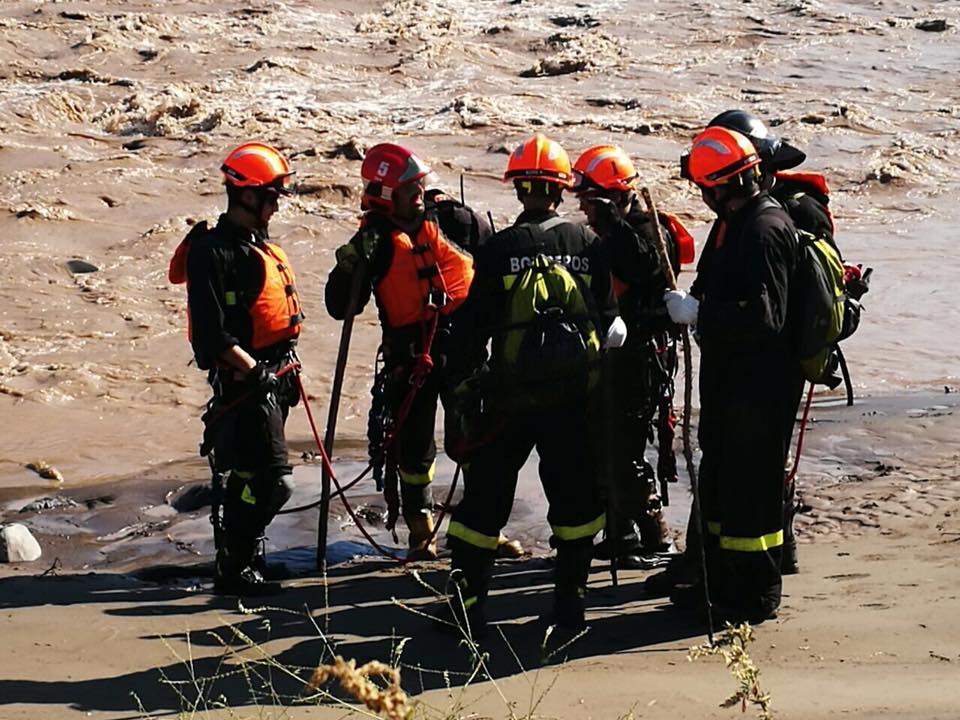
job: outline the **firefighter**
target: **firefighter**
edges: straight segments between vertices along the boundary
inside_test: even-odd
[[[710,121],[709,126],[720,126],[739,132],[750,140],[760,156],[761,187],[785,208],[798,230],[824,240],[837,249],[834,220],[830,207],[830,191],[825,176],[816,172],[791,170],[806,161],[805,153],[773,134],[759,117],[745,111],[733,109],[722,112]],[[798,572],[797,547],[793,525],[796,508],[796,480],[788,472],[788,481],[785,485],[784,529],[785,537],[782,564],[782,574],[794,574]],[[868,286],[861,278],[861,266],[845,265],[846,294],[844,339],[854,333],[859,324],[861,306],[860,301]],[[791,432],[795,424],[796,408],[783,418]],[[852,397],[852,388],[847,389]]]
[[[360,299],[355,311],[359,313],[374,294],[382,327],[383,395],[389,446],[387,461],[388,504],[394,503],[389,494],[390,475],[399,478],[399,503],[409,531],[410,559],[433,559],[438,555],[434,531],[432,484],[435,470],[436,445],[434,435],[438,399],[441,395],[452,314],[464,300],[473,278],[473,257],[451,238],[477,245],[489,234],[489,225],[472,210],[427,185],[433,176],[427,164],[405,147],[384,142],[368,150],[360,169],[364,184],[361,207],[364,212],[360,230],[336,251],[337,264],[330,272],[325,291],[326,308],[332,317],[339,320],[346,314],[353,274],[363,273]],[[522,552],[516,543],[508,544],[504,538],[505,551]]]
[[[210,456],[215,480],[227,476],[222,520],[216,511],[214,519],[216,545],[215,591],[227,594],[267,594],[280,588],[265,579],[262,552],[263,532],[295,488],[283,429],[290,406],[296,402],[297,392],[290,375],[278,380],[275,373],[295,360],[295,347],[303,319],[293,269],[284,251],[269,239],[268,226],[282,196],[287,194],[291,171],[286,159],[275,148],[259,143],[245,143],[231,152],[222,164],[228,207],[213,228],[198,222],[178,248],[170,266],[170,280],[187,283],[189,334],[197,366],[207,372],[214,396],[208,406],[202,453]]]
[[[696,324],[701,350],[699,386],[701,405],[698,439],[703,453],[700,468],[702,514],[700,531],[704,540],[711,597],[722,619],[758,622],[775,617],[781,600],[782,584],[780,565],[783,543],[783,480],[791,433],[783,419],[797,408],[804,381],[792,346],[787,307],[791,281],[798,263],[798,235],[788,213],[761,186],[760,157],[746,136],[723,127],[709,127],[697,136],[681,164],[683,175],[697,185],[705,203],[716,215],[690,294],[678,289],[664,294],[669,314],[676,323]],[[702,585],[676,589],[671,597],[678,605],[690,605],[702,597]]]
[[[523,209],[513,226],[496,233],[477,250],[475,280],[457,326],[457,349],[468,358],[458,364],[476,371],[460,385],[479,388],[484,414],[492,417],[485,425],[496,429],[477,442],[469,459],[464,496],[454,513],[448,531],[453,566],[451,595],[463,600],[464,618],[476,636],[482,636],[485,626],[485,607],[498,538],[510,515],[519,472],[535,447],[539,455],[539,473],[549,506],[548,517],[557,554],[552,622],[576,629],[584,625],[584,598],[594,536],[603,528],[605,519],[588,435],[587,402],[596,387],[601,340],[622,345],[626,328],[618,316],[606,263],[593,232],[558,215],[563,191],[571,185],[572,171],[567,154],[559,144],[539,134],[520,144],[510,156],[503,181],[512,182]]]
[[[636,194],[637,172],[628,155],[619,147],[605,145],[588,148],[574,164],[574,191],[591,227],[597,232],[613,275],[613,286],[628,333],[625,347],[609,354],[609,380],[616,388],[616,417],[609,419],[613,437],[599,443],[601,449],[612,441],[616,455],[615,468],[619,513],[612,525],[619,533],[615,544],[607,538],[594,549],[595,557],[609,559],[614,544],[621,567],[645,567],[642,557],[669,549],[670,540],[656,483],[677,482],[677,467],[673,446],[675,419],[673,408],[674,380],[677,370],[676,327],[670,320],[662,296],[668,286],[654,229]],[[676,217],[661,212],[662,229],[675,274],[679,271],[681,262],[693,262],[693,239]],[[655,430],[658,443],[657,474],[645,457],[646,442],[653,440]]]

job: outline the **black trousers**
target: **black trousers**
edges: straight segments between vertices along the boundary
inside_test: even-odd
[[[607,352],[603,382],[612,382],[612,387],[605,395],[612,400],[599,408],[593,429],[600,432],[596,444],[599,453],[613,453],[611,464],[617,502],[617,533],[629,530],[628,535],[633,535],[632,522],[636,520],[643,546],[656,547],[665,541],[662,508],[656,482],[656,474],[676,477],[676,464],[673,451],[672,397],[673,375],[676,366],[674,349],[666,346],[666,337],[658,338],[656,342],[648,337],[628,335],[626,346]],[[659,445],[657,474],[646,457],[647,444],[653,441],[655,428]],[[606,406],[612,405],[612,413]],[[665,349],[658,353],[658,347]]]
[[[779,607],[782,590],[780,567],[783,541],[784,468],[791,440],[792,418],[796,411],[804,383],[795,362],[785,355],[718,357],[704,350],[700,371],[701,407],[699,441],[703,453],[700,469],[700,489],[703,511],[701,534],[707,554],[711,588],[718,602],[749,611],[769,611]]]
[[[205,443],[212,445],[216,470],[226,476],[226,485],[223,497],[223,541],[233,549],[234,559],[252,557],[257,540],[289,497],[292,487],[292,473],[285,436],[285,423],[293,396],[292,380],[287,380],[276,392],[257,391],[223,414],[205,429]],[[220,386],[217,402],[222,408],[242,397],[250,389],[242,383],[227,383]],[[217,412],[218,404],[213,404],[213,413]]]
[[[397,417],[403,403],[413,386],[409,383],[410,371],[409,364],[390,369],[386,400],[395,420],[402,422],[391,449],[391,461],[399,473],[401,506],[404,517],[431,511],[433,505],[432,482],[434,477],[437,449],[435,440],[436,418],[442,382],[441,371],[435,368],[427,377],[423,385],[416,390],[405,418]]]
[[[539,475],[548,503],[548,516],[557,549],[556,587],[559,594],[582,594],[589,570],[590,558],[589,548],[595,535],[605,526],[605,516],[598,488],[585,407],[573,406],[540,413],[522,414],[509,419],[494,438],[476,451],[468,467],[464,469],[465,489],[463,498],[454,512],[448,532],[453,553],[453,567],[465,573],[469,592],[482,601],[486,591],[486,573],[492,565],[501,531],[508,521],[512,508],[520,470],[535,447],[540,457]]]

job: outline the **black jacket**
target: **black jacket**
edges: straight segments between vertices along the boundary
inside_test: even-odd
[[[509,296],[502,278],[520,274],[537,255],[545,255],[561,263],[586,282],[600,318],[601,339],[619,310],[612,290],[609,266],[596,235],[585,226],[565,221],[545,231],[539,229],[539,224],[560,216],[552,212],[523,212],[513,225],[494,234],[475,250],[475,275],[468,299],[459,312],[452,345],[457,350],[456,365],[459,372],[466,373],[479,367],[486,359],[486,343],[492,329],[502,323],[508,312],[503,305]]]
[[[258,360],[273,360],[289,350],[293,341],[287,341],[255,351],[251,345],[253,329],[249,308],[263,288],[264,274],[261,260],[252,245],[269,241],[265,231],[252,231],[233,224],[222,214],[215,227],[210,229],[205,222],[198,223],[188,235],[190,247],[187,259],[188,306],[191,325],[192,345],[198,366],[202,369],[209,369],[215,366],[217,358],[230,347],[238,345]],[[236,298],[236,303],[229,304],[227,298]]]
[[[698,266],[698,276],[692,290],[701,300],[697,326],[704,354],[761,354],[766,350],[774,350],[779,354],[789,349],[788,304],[791,283],[798,261],[798,242],[795,228],[787,212],[766,193],[762,193],[733,217],[714,224]]]
[[[608,264],[615,278],[628,287],[618,299],[621,315],[628,326],[628,342],[631,335],[646,337],[675,328],[669,317],[662,297],[667,287],[667,278],[662,264],[655,230],[648,215],[635,203],[625,217],[617,219],[603,234],[601,244]],[[676,241],[665,223],[660,223],[675,275],[680,271]]]

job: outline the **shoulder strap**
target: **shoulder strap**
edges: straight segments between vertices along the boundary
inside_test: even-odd
[[[559,216],[554,217],[539,223],[539,229],[541,232],[545,232],[562,225],[569,224],[570,221],[563,217]]]

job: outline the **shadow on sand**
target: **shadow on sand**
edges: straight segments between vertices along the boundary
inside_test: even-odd
[[[84,711],[136,712],[138,701],[148,712],[175,712],[198,701],[200,709],[221,695],[233,707],[304,701],[303,684],[317,664],[338,655],[358,660],[399,660],[405,689],[411,694],[462,684],[474,668],[474,660],[459,632],[441,629],[425,615],[439,615],[445,607],[428,588],[443,588],[447,570],[438,562],[415,572],[381,561],[370,560],[331,568],[326,578],[301,578],[288,582],[283,594],[241,604],[235,599],[210,594],[209,566],[151,568],[136,575],[100,574],[0,579],[0,609],[10,612],[35,605],[99,604],[105,617],[163,617],[170,633],[143,635],[143,641],[165,643],[173,662],[143,671],[84,680],[0,680],[0,704],[58,704]],[[705,628],[688,616],[672,611],[663,599],[645,599],[641,573],[626,574],[615,592],[602,568],[595,568],[591,580],[589,630],[568,645],[558,632],[544,644],[546,625],[537,617],[550,608],[552,563],[546,558],[534,558],[498,565],[487,615],[495,625],[481,649],[487,654],[486,671],[491,679],[505,678],[547,664],[614,653],[662,650],[651,646],[697,637]],[[241,669],[240,656],[258,663]],[[183,633],[188,615],[193,632]]]

